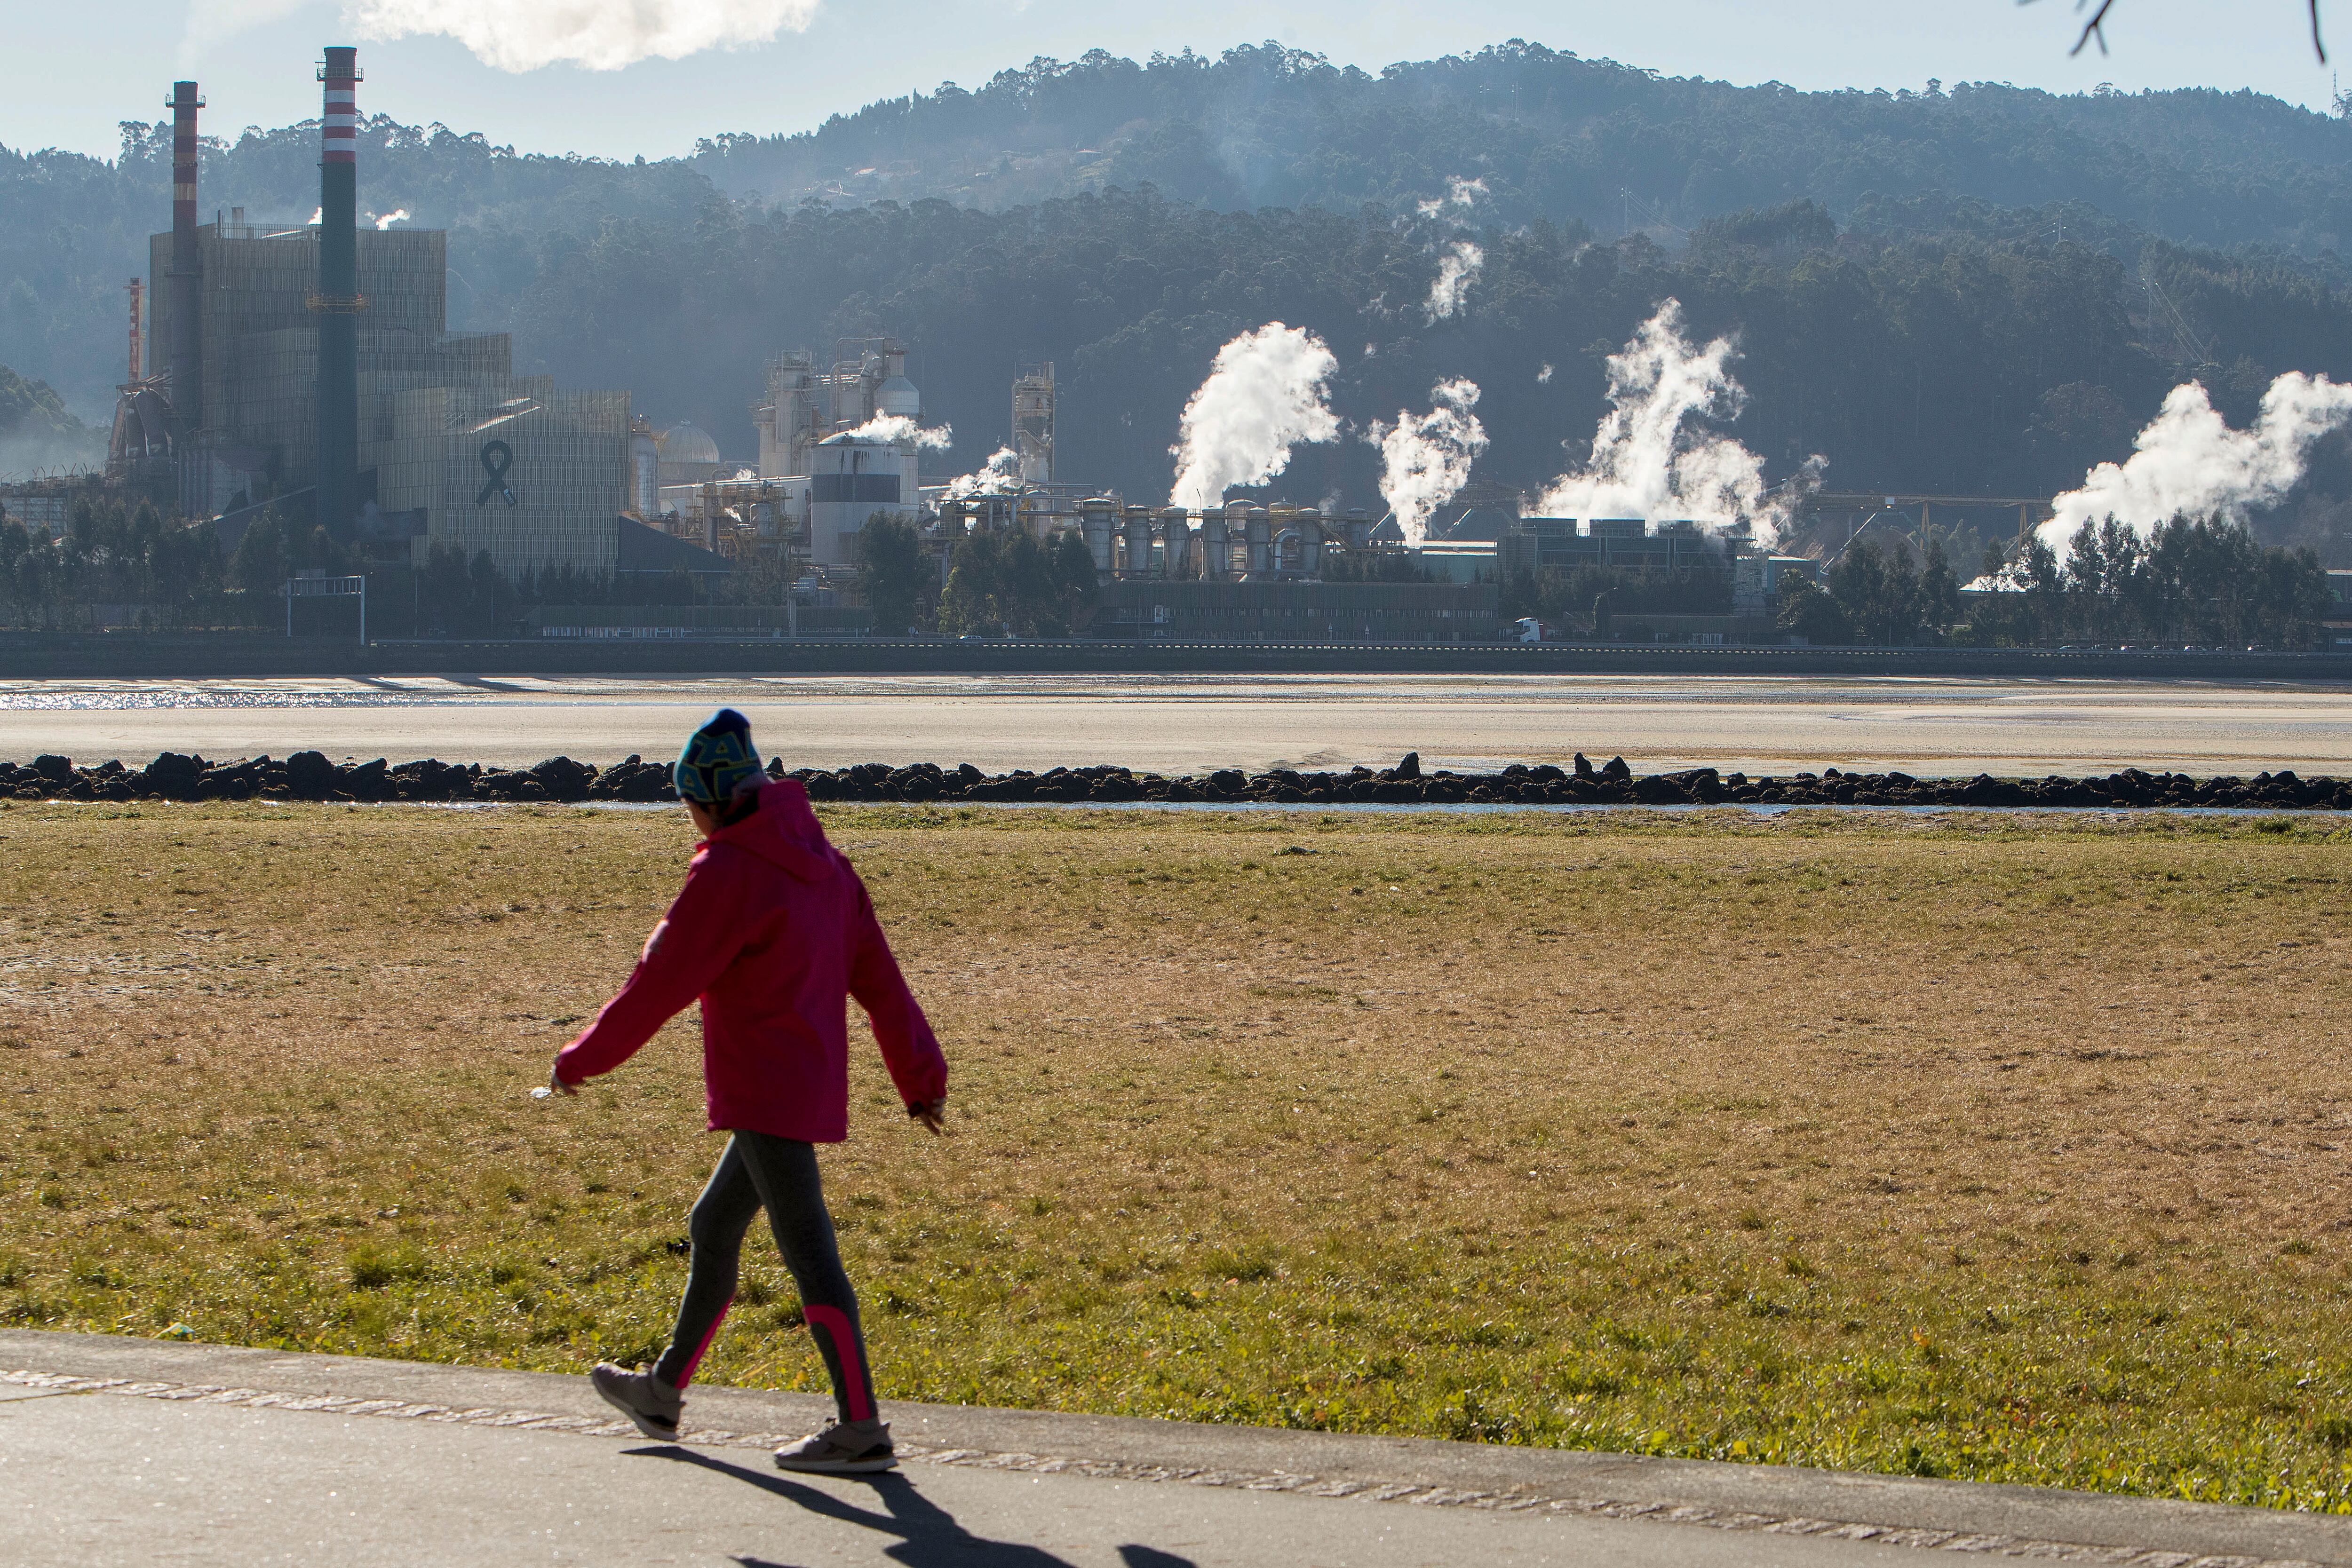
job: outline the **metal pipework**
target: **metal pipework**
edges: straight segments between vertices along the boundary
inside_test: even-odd
[[[311,302],[318,319],[318,519],[337,540],[351,537],[358,509],[356,317],[365,305],[358,291],[356,269],[355,85],[360,78],[353,47],[328,47],[318,73],[323,90],[318,291]]]

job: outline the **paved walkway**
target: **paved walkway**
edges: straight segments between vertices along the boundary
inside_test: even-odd
[[[1934,1563],[1945,1552],[2178,1568],[2352,1563],[2352,1521],[2021,1489],[1596,1455],[921,1406],[891,1408],[908,1464],[875,1479],[793,1478],[773,1470],[763,1449],[822,1416],[809,1397],[731,1390],[697,1391],[682,1443],[650,1443],[612,1421],[581,1379],[90,1336],[0,1331],[0,1563],[680,1563],[773,1568],[877,1563],[1012,1568],[1577,1563],[1645,1568]]]

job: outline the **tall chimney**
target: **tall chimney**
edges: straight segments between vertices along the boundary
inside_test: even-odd
[[[167,363],[175,441],[197,427],[201,414],[201,339],[200,335],[201,266],[195,229],[198,175],[197,110],[205,105],[194,81],[177,81],[166,106],[173,110],[173,246],[168,278],[169,338]]]
[[[356,287],[355,85],[359,79],[353,47],[328,47],[318,74],[324,85],[318,290],[310,301],[319,319],[318,369],[317,517],[334,539],[347,539],[353,530],[358,507],[356,316],[366,306]]]
[[[135,277],[128,282],[129,306],[128,382],[134,384],[142,379],[144,371],[142,314],[144,284],[142,279]]]

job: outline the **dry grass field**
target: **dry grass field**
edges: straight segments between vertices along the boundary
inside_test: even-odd
[[[857,1062],[854,1140],[828,1157],[830,1189],[887,1396],[1784,1461],[2324,1508],[2352,1508],[2352,1107],[2342,1065],[2352,847],[2326,822],[1945,818],[1161,816],[847,808],[827,821],[861,865],[955,1065],[951,1138],[925,1139],[899,1113],[870,1050]],[[679,815],[558,809],[68,808],[0,804],[0,1315],[14,1322],[564,1370],[652,1354],[683,1278],[683,1212],[710,1162],[690,1018],[575,1102],[532,1103],[552,1051],[619,981],[680,873],[690,832]],[[820,1379],[782,1270],[764,1244],[708,1377],[808,1388]]]

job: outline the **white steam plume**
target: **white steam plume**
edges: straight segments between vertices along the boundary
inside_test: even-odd
[[[1729,369],[1738,350],[1730,338],[1719,338],[1698,349],[1685,336],[1680,302],[1668,298],[1620,352],[1608,358],[1610,410],[1596,429],[1587,466],[1559,477],[1538,500],[1538,511],[1553,516],[1693,520],[1717,528],[1748,521],[1762,544],[1770,544],[1803,490],[1811,486],[1826,460],[1809,458],[1798,485],[1787,486],[1778,497],[1767,495],[1762,459],[1735,440],[1696,427],[1699,420],[1737,418],[1747,396]]]
[[[845,434],[854,437],[893,443],[910,441],[920,450],[946,450],[952,445],[952,426],[923,427],[912,417],[900,414],[879,414]]]
[[[1016,492],[1020,484],[1019,458],[1012,447],[1000,447],[987,461],[980,470],[950,480],[943,488],[942,500],[961,500],[981,496],[1009,495]]]
[[[1485,258],[1482,247],[1465,238],[1450,241],[1440,258],[1439,270],[1425,305],[1425,317],[1430,324],[1452,317],[1462,308],[1468,287],[1482,267]]]
[[[1436,217],[1448,207],[1471,208],[1479,199],[1490,194],[1483,178],[1465,179],[1459,176],[1449,176],[1447,196],[1420,201],[1416,204],[1420,216],[1426,218]]]
[[[1410,548],[1418,549],[1423,542],[1429,517],[1466,484],[1475,460],[1488,446],[1487,435],[1473,411],[1481,395],[1479,386],[1465,378],[1433,385],[1432,411],[1419,417],[1401,409],[1395,425],[1375,421],[1365,438],[1382,451],[1381,491]]]
[[[375,227],[379,232],[389,230],[394,224],[408,221],[412,215],[406,208],[399,208],[391,213],[375,216]]]
[[[784,30],[805,31],[821,0],[507,0],[493,5],[476,0],[351,0],[344,14],[364,40],[388,41],[416,35],[449,36],[493,68],[518,73],[563,62],[595,70],[614,70],[654,57],[676,60],[708,49],[768,43]]]
[[[1328,442],[1339,435],[1339,422],[1328,405],[1328,382],[1338,367],[1337,358],[1319,336],[1276,321],[1236,338],[1220,349],[1210,374],[1190,399],[1182,415],[1179,443],[1169,450],[1178,461],[1171,504],[1193,510],[1219,505],[1230,488],[1262,484],[1286,471],[1293,446],[1302,442]]]
[[[2263,396],[2255,423],[2246,431],[2232,431],[2214,410],[2201,383],[2180,383],[2168,393],[2157,417],[2136,436],[2134,455],[2122,464],[2102,463],[2087,472],[2083,486],[2054,498],[2054,517],[2038,530],[2045,542],[2061,550],[2082,524],[2113,517],[2145,536],[2173,517],[2242,520],[2248,507],[2277,503],[2302,476],[2310,446],[2321,436],[2352,421],[2352,386],[2292,371],[2277,377]]]

